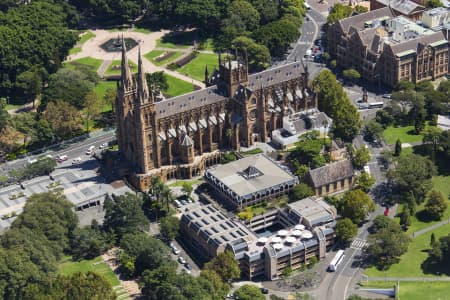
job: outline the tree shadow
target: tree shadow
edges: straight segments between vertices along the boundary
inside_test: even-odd
[[[426,210],[420,210],[422,211],[418,211],[415,215],[418,220],[422,222],[427,223],[435,221],[438,221],[430,215],[429,214]]]
[[[416,131],[413,129],[409,130],[406,132],[408,135],[417,135]]]
[[[450,274],[450,263],[438,262],[435,261],[429,257],[421,264],[421,269],[423,270],[424,274],[443,275],[449,276]]]

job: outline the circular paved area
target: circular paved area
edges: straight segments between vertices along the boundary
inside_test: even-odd
[[[156,45],[156,41],[169,32],[168,30],[163,30],[147,34],[138,32],[130,31],[110,32],[106,30],[89,30],[96,35],[84,43],[81,47],[81,52],[74,54],[68,56],[67,60],[71,61],[85,57],[91,57],[103,60],[104,62],[100,68],[98,73],[103,73],[112,61],[121,59],[121,52],[106,52],[99,46],[101,45],[110,39],[115,39],[118,35],[127,38],[132,38],[138,42],[141,50],[141,54],[143,55],[155,49]],[[165,67],[156,66],[144,57],[143,58],[143,70],[148,73],[159,71],[163,71],[172,76],[194,84],[201,87],[205,87],[204,83],[181,74],[164,68]],[[138,61],[138,52],[139,47],[135,47],[127,52],[128,58],[137,65]]]

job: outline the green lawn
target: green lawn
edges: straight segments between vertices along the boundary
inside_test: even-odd
[[[90,57],[84,57],[82,58],[68,62],[65,65],[70,68],[71,67],[75,67],[77,64],[81,65],[85,65],[91,67],[96,72],[101,65],[103,61],[103,60]]]
[[[202,179],[195,179],[191,180],[178,180],[168,185],[170,187],[181,187],[185,182],[189,183],[193,185],[198,185],[204,182],[204,180]]]
[[[22,104],[17,104],[19,105],[13,104],[7,104],[5,108],[5,110],[8,110],[17,109],[23,106]]]
[[[136,27],[132,30],[135,32],[143,33],[146,34],[150,34],[152,31],[148,29],[144,28]]]
[[[171,56],[165,59],[160,61],[157,61],[154,59],[167,51],[161,50],[152,50],[152,51],[144,55],[144,57],[145,57],[155,65],[160,66],[169,63],[173,61],[182,55],[182,52],[177,51],[176,53]]]
[[[177,49],[185,49],[190,47],[191,45],[191,44],[187,42],[185,43],[178,43],[170,42],[163,39],[165,38],[161,38],[156,40],[156,47],[164,48]]]
[[[404,143],[421,142],[423,137],[422,135],[416,135],[414,132],[414,126],[410,126],[398,127],[388,126],[385,130],[383,134],[385,140],[387,144],[395,144],[398,138],[399,138],[402,143]]]
[[[70,55],[75,54],[81,52],[82,49],[79,47],[75,47],[71,49],[70,48],[69,53]]]
[[[119,75],[121,72],[121,60],[115,60],[111,62],[111,63],[105,71],[104,75]],[[137,71],[137,65],[131,61],[129,59],[129,65],[132,73],[138,72]]]
[[[87,32],[81,35],[80,34],[80,38],[77,44],[80,45],[84,44],[85,42],[94,37],[95,37],[95,34],[90,31],[87,31]]]
[[[113,287],[121,284],[118,279],[110,267],[104,262],[100,256],[90,260],[83,260],[78,262],[74,262],[68,257],[61,262],[58,267],[59,274],[68,275],[72,274],[76,272],[81,272],[94,271],[99,273],[103,275],[110,282]]]
[[[449,299],[450,282],[400,282],[400,289],[399,298],[407,300],[445,300]],[[375,288],[390,288],[397,284],[397,282],[391,282],[369,282],[364,288],[370,287]]]
[[[247,151],[239,152],[243,155],[246,156],[253,155],[261,153],[263,153],[263,150],[259,148],[255,148]]]
[[[208,38],[207,40],[200,42],[199,49],[199,50],[203,50],[214,51],[213,43],[213,39],[212,38]]]
[[[428,254],[427,250],[429,249],[430,237],[432,232],[426,232],[428,233],[413,238],[408,248],[408,252],[401,256],[400,262],[391,266],[386,272],[377,270],[375,267],[371,267],[365,270],[365,274],[371,277],[420,277],[424,276],[428,277],[437,276],[432,274],[425,274],[421,268],[421,264],[428,258]],[[433,230],[437,240],[441,237],[450,233],[450,223]]]
[[[194,85],[191,83],[182,80],[167,74],[165,74],[165,75],[167,79],[169,88],[168,89],[164,94],[169,97],[173,97],[184,94],[194,91]]]
[[[104,95],[105,95],[107,90],[112,89],[116,89],[116,82],[114,81],[99,81],[94,88],[94,91],[99,99],[103,99]],[[104,105],[102,111],[103,112],[108,112],[112,110],[112,106],[110,105]]]
[[[205,77],[205,67],[208,66],[208,69],[211,73],[218,65],[218,60],[217,55],[213,54],[207,54],[201,53],[190,62],[177,70],[178,72],[195,79],[201,81],[203,81]]]
[[[450,194],[450,176],[434,176],[432,179],[433,189],[437,190],[443,193],[445,199],[447,199]],[[411,225],[408,229],[407,233],[412,234],[412,233],[430,226],[440,221],[423,222],[416,218],[414,215],[411,219]],[[450,219],[450,203],[442,218],[442,220]],[[422,204],[417,207],[416,211],[418,212],[422,211],[425,207],[426,202],[425,200]],[[398,213],[402,211],[402,204],[399,205]],[[396,217],[397,222],[399,222],[399,217]]]

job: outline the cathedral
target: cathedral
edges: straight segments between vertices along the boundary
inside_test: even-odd
[[[209,73],[206,67],[205,76],[206,88],[172,98],[162,99],[148,87],[142,64],[142,57],[139,49],[138,73],[133,75],[128,64],[126,48],[122,46],[121,76],[116,100],[117,128],[117,137],[120,152],[132,167],[129,177],[130,182],[139,190],[144,191],[149,189],[152,177],[158,176],[165,180],[176,178],[190,178],[201,174],[207,167],[220,163],[221,150],[239,150],[241,146],[248,147],[257,142],[269,142],[273,131],[283,126],[283,118],[297,112],[317,107],[317,101],[312,91],[308,89],[308,73],[300,62],[291,63],[253,74],[248,74],[248,61],[245,54],[229,54],[222,58],[219,53],[219,69]]]

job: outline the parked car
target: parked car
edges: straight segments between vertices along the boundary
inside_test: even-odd
[[[66,155],[61,155],[57,158],[57,162],[61,163],[67,160],[68,160],[69,157]]]
[[[261,292],[264,294],[268,294],[269,292],[270,291],[266,288],[261,288]]]
[[[185,265],[183,264],[187,264],[186,263],[185,259],[181,256],[180,257],[179,255],[178,260],[179,263]]]
[[[186,269],[191,270],[192,270],[192,266],[188,263],[186,263],[185,266]]]
[[[108,147],[109,146],[108,143],[104,143],[100,145],[99,148],[99,149],[103,149]]]
[[[176,255],[178,255],[180,252],[180,250],[175,246],[172,247],[172,252]]]
[[[389,94],[384,94],[383,93],[382,98],[391,99],[391,96],[393,95]]]
[[[90,146],[86,152],[86,155],[92,155],[95,151],[95,146]]]
[[[181,203],[183,206],[188,204],[186,200],[181,200]]]

